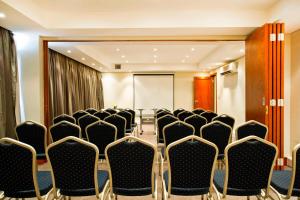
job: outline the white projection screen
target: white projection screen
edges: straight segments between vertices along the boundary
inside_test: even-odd
[[[154,113],[152,109],[166,108],[173,111],[174,95],[174,74],[134,74],[134,109],[144,109],[143,114],[149,115]]]

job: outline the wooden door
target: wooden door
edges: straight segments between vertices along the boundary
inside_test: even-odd
[[[206,110],[209,110],[214,111],[214,78],[212,77],[204,77],[206,78],[198,77],[194,77],[194,108],[202,108]]]

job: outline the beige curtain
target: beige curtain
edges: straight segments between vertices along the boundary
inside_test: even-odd
[[[71,114],[78,110],[92,107],[99,110],[104,107],[103,98],[103,92],[101,76],[101,72],[100,72],[50,49],[49,50],[49,65],[50,87],[50,119],[52,119],[56,116],[62,114],[62,113]]]
[[[16,103],[16,96],[17,74],[17,60],[15,43],[14,41],[12,32],[1,27],[0,28],[0,138],[5,137],[15,137],[16,117],[15,113]]]

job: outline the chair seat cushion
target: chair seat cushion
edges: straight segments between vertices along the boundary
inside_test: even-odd
[[[82,189],[72,190],[60,189],[60,193],[63,195],[70,196],[88,196],[95,195],[95,189],[93,188],[86,188]],[[98,180],[99,192],[101,193],[103,190],[107,181],[108,181],[109,176],[107,171],[102,170],[98,170]]]
[[[137,127],[137,123],[133,123],[135,124],[132,124],[132,127]]]
[[[240,196],[249,196],[258,195],[261,193],[260,189],[248,189],[232,188],[228,187],[227,190],[227,195]],[[222,193],[223,193],[224,185],[225,175],[225,171],[223,170],[217,170],[215,171],[214,180],[214,184],[219,192]]]
[[[283,195],[287,195],[288,191],[288,190],[290,186],[292,175],[292,171],[288,170],[281,170],[283,171],[278,170],[274,170],[272,175],[271,186],[276,189],[279,193]],[[293,189],[292,196],[300,196],[300,190],[298,189]]]
[[[224,154],[219,154],[217,158],[217,160],[224,160]]]
[[[132,129],[126,129],[126,133],[132,133],[134,130],[134,128],[130,128]]]
[[[199,195],[207,194],[209,192],[209,188],[186,188],[176,187],[172,187],[171,190],[171,194],[176,195],[188,196]],[[169,176],[168,171],[165,171],[163,174],[163,178],[165,182],[166,189],[168,192],[168,178]]]

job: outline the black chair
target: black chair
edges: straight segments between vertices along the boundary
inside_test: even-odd
[[[92,115],[96,113],[97,112],[99,111],[94,108],[89,108],[85,110],[87,112]]]
[[[268,132],[268,127],[265,125],[261,123],[254,120],[250,120],[236,128],[236,138],[237,140],[240,139],[247,137],[251,135],[254,135],[259,137],[263,139],[266,139]]]
[[[87,140],[97,146],[99,151],[99,159],[105,159],[105,149],[107,145],[113,142],[117,139],[117,128],[113,125],[104,121],[98,121],[86,127]]]
[[[89,114],[89,113],[83,110],[78,110],[80,111],[76,111],[75,114],[74,112],[72,116],[75,118],[77,126],[78,124],[79,126],[79,121],[78,123],[79,118],[87,114]]]
[[[126,132],[126,120],[125,118],[120,116],[116,114],[112,114],[114,115],[111,115],[104,119],[104,121],[105,121],[113,125],[117,128],[117,139],[123,138],[125,136]]]
[[[170,197],[171,194],[184,196],[201,195],[208,195],[208,199],[212,199],[210,192],[212,191],[213,183],[213,177],[215,165],[218,153],[218,148],[214,144],[203,139],[197,136],[188,136],[169,145],[166,151],[168,166],[168,170],[164,172],[163,177],[163,199],[171,198]]]
[[[90,114],[87,114],[83,116],[78,119],[78,122],[81,129],[82,138],[85,139],[87,138],[86,133],[86,127],[91,124],[100,120],[100,119],[95,116]]]
[[[162,111],[171,113],[168,109],[162,108],[163,109],[159,109],[155,112],[158,113],[162,112]]]
[[[105,151],[106,160],[108,161],[108,165],[110,170],[109,177],[110,175],[110,184],[111,198],[113,195],[134,196],[143,196],[152,194],[153,198],[157,199],[157,192],[156,179],[155,175],[154,168],[156,161],[156,151],[155,146],[151,144],[140,139],[135,137],[129,136],[116,141],[112,144],[108,145]]]
[[[178,114],[181,112],[186,111],[182,108],[180,108],[175,110],[174,109],[173,114],[174,116],[178,117]]]
[[[271,188],[280,200],[285,199],[289,199],[292,197],[296,197],[300,198],[300,144],[299,144],[294,147],[292,154],[292,170],[283,170],[281,171],[277,170],[273,171],[273,173],[271,183]]]
[[[111,108],[108,108],[103,111],[110,113],[112,116],[112,114],[116,114],[118,112],[116,110]]]
[[[45,150],[47,146],[47,138],[46,133],[47,135],[47,130],[45,126],[33,121],[25,121],[17,126],[16,129],[16,133],[17,139],[21,142],[28,144],[34,148],[36,152],[37,158],[38,159],[46,159]]]
[[[163,111],[156,114],[156,119],[158,119],[166,115],[173,115],[173,114],[167,111]]]
[[[130,109],[129,110],[128,108],[124,110],[132,114],[132,127],[137,127],[136,119],[134,118],[136,118],[136,114],[134,110]]]
[[[97,117],[101,120],[103,120],[107,117],[111,115],[111,114],[105,111],[99,111],[93,114],[93,115]]]
[[[214,117],[218,116],[219,115],[215,113],[210,111],[207,111],[202,113],[199,115],[205,118],[206,118],[208,124],[209,123],[210,123]]]
[[[255,136],[250,136],[232,143],[225,148],[226,171],[220,170],[216,170],[214,178],[214,184],[218,199],[222,199],[226,198],[226,195],[241,196],[257,196],[264,199],[269,197],[270,182],[277,155],[277,147],[270,142]]]
[[[15,140],[10,138],[2,138],[0,141],[0,156],[1,160],[0,165],[0,189],[3,193],[1,199],[8,198],[31,198],[36,197],[40,200],[47,199],[52,190],[52,182],[51,175],[50,171],[38,171],[37,163],[36,156],[37,158],[36,152],[33,147],[24,143]]]
[[[166,115],[162,117],[157,119],[157,143],[164,143],[163,130],[163,128],[167,125],[172,123],[173,122],[177,121],[178,119],[172,115]]]
[[[76,137],[81,138],[81,128],[77,125],[74,124],[67,121],[62,121],[58,123],[51,126],[49,130],[52,141],[55,142],[59,140],[69,136],[73,136]]]
[[[53,124],[54,124],[58,123],[62,121],[66,121],[76,124],[76,119],[73,117],[69,115],[66,114],[62,114],[58,116],[53,119]]]
[[[216,117],[213,118],[212,121],[220,121],[228,125],[232,128],[233,128],[235,123],[235,119],[232,117],[225,114],[221,114],[223,115],[220,115]]]
[[[200,131],[201,137],[213,143],[217,146],[219,151],[218,160],[223,160],[224,158],[224,151],[226,147],[231,141],[232,135],[232,131],[231,127],[222,122],[218,121],[215,121],[203,126]]]
[[[179,120],[183,121],[188,117],[193,115],[195,114],[189,111],[182,111],[184,112],[180,112],[177,117],[178,117]]]
[[[193,126],[195,130],[195,134],[193,135],[200,136],[200,131],[201,127],[205,125],[206,123],[207,125],[207,120],[203,117],[202,117],[199,115],[195,114],[190,116],[186,118],[185,118],[184,122],[185,122]]]
[[[196,108],[198,109],[194,109],[192,112],[198,115],[203,114],[201,113],[207,112],[205,110],[201,108]]]
[[[133,131],[134,130],[132,126],[132,115],[131,113],[124,110],[117,113],[119,116],[120,116],[125,118],[126,120],[126,133],[130,133],[130,135]]]
[[[108,171],[98,170],[97,163],[99,155],[98,148],[93,144],[78,138],[70,136],[49,145],[47,152],[47,157],[49,161],[52,170],[52,174],[54,194],[54,199],[60,199],[61,195],[64,197],[67,196],[87,196],[96,195],[97,198],[104,199],[107,194],[108,182]]]

